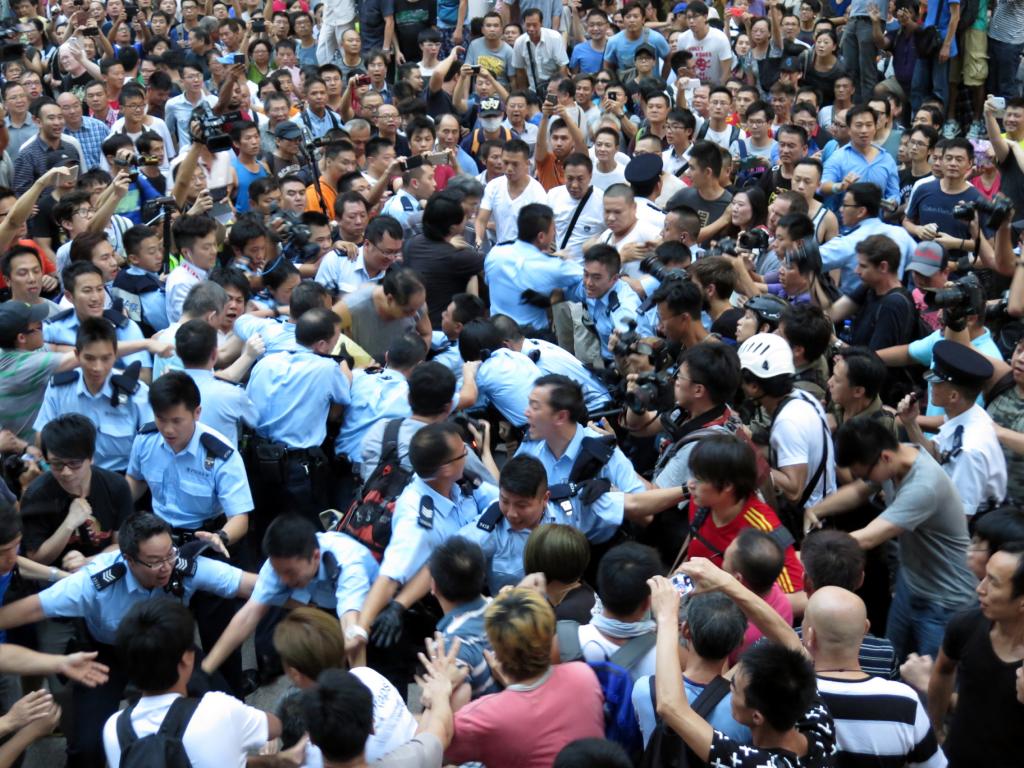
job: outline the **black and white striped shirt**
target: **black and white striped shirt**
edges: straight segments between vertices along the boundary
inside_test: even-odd
[[[836,764],[842,768],[921,766],[925,768],[944,768],[948,763],[937,742],[928,717],[916,693],[906,684],[873,676],[862,680],[845,680],[819,675],[817,679],[819,694],[831,713],[835,725],[838,751]]]

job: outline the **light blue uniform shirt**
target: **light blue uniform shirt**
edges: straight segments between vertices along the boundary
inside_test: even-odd
[[[443,349],[435,354],[432,360],[440,363],[452,371],[456,379],[456,394],[461,390],[463,373],[463,366],[464,362],[459,351],[458,341],[449,339],[443,331],[432,331],[431,344],[433,350]]]
[[[534,362],[543,374],[560,374],[568,377],[582,386],[586,408],[592,412],[599,410],[609,405],[611,397],[606,387],[573,355],[555,344],[539,339],[524,339],[522,352],[533,359],[532,352],[540,354]]]
[[[257,432],[263,437],[294,449],[319,447],[326,437],[328,412],[332,404],[346,405],[350,402],[349,383],[336,361],[303,349],[294,353],[284,352],[267,355],[254,366],[248,384],[247,391],[258,412]]]
[[[258,332],[265,343],[265,355],[288,351],[296,351],[302,348],[295,340],[295,324],[284,318],[263,318],[254,316],[250,314],[243,314],[236,319],[233,329],[234,333],[244,342]]]
[[[846,234],[836,237],[819,247],[823,265],[823,273],[836,269],[840,270],[839,289],[846,294],[853,293],[862,283],[855,271],[857,264],[856,245],[871,235],[886,235],[896,243],[902,253],[899,271],[900,280],[917,244],[904,228],[888,224],[876,216],[864,220]]]
[[[80,372],[75,370],[72,376],[68,374],[58,375],[58,379],[65,378],[74,380],[68,383],[55,385],[52,378],[46,389],[42,406],[32,428],[38,433],[49,422],[62,414],[75,413],[88,417],[94,424],[97,430],[94,460],[98,467],[115,472],[125,472],[134,440],[139,429],[154,418],[148,400],[148,388],[145,383],[139,382],[137,391],[116,407],[111,402],[113,391],[109,376],[98,394],[94,395],[90,393]]]
[[[342,254],[335,250],[326,254],[321,261],[314,279],[334,294],[344,294],[351,293],[367,283],[381,281],[387,270],[382,270],[375,276],[371,276],[366,269],[363,250],[360,247],[356,260],[350,260],[346,254]]]
[[[402,189],[386,202],[381,211],[381,215],[388,215],[393,217],[402,224],[404,230],[407,226],[407,221],[409,214],[422,210],[418,200],[406,190]]]
[[[345,410],[343,423],[335,444],[335,455],[348,457],[353,464],[360,464],[363,440],[369,429],[377,421],[411,416],[411,409],[408,402],[409,385],[405,376],[395,370],[385,369],[375,373],[358,370],[354,372],[350,393],[351,402]]]
[[[547,310],[521,302],[523,290],[531,289],[543,295],[549,295],[555,290],[569,291],[582,280],[582,265],[576,262],[563,259],[543,253],[533,244],[519,240],[492,248],[485,259],[485,280],[490,289],[491,303],[491,314],[505,314],[523,326],[538,329],[550,327]]]
[[[520,428],[526,424],[525,412],[534,382],[544,374],[529,357],[521,353],[503,348],[493,352],[479,367],[476,374],[476,382],[479,395],[478,404],[489,403],[493,404],[506,420]]]
[[[166,295],[163,288],[139,294],[130,294],[125,290],[115,287],[110,290],[117,298],[121,298],[129,317],[141,317],[156,331],[163,330],[169,326],[166,308]],[[159,279],[159,274],[134,266],[126,267],[125,273],[132,275],[141,276],[147,275]]]
[[[212,370],[196,369],[185,369],[185,373],[195,381],[199,389],[201,398],[201,407],[200,422],[209,426],[227,438],[232,447],[236,447],[241,426],[255,427],[258,417],[255,406],[243,387],[217,378]]]
[[[935,345],[944,338],[943,332],[940,328],[924,338],[911,342],[908,347],[908,353],[911,358],[920,364],[931,369],[933,362],[933,350]],[[998,359],[1002,359],[1002,354],[994,342],[990,331],[986,329],[982,334],[975,338],[971,339],[971,345],[981,354]],[[928,382],[928,401],[925,416],[945,415],[944,409],[933,405],[931,398],[933,383]],[[976,402],[984,407],[984,398],[982,393],[978,397]]]
[[[475,521],[481,512],[497,499],[498,491],[494,485],[483,483],[473,491],[472,496],[465,496],[458,485],[453,487],[451,498],[441,496],[417,475],[396,500],[392,522],[392,537],[385,551],[379,574],[403,584],[412,578],[428,560],[435,548],[460,531],[467,523]],[[418,524],[421,500],[426,495],[433,502],[433,526],[429,529]]]
[[[336,613],[340,617],[347,612],[360,610],[378,573],[378,565],[371,553],[366,547],[347,534],[336,532],[316,533],[321,558],[319,570],[311,582],[302,588],[294,589],[284,584],[272,567],[269,559],[265,561],[259,572],[252,596],[252,601],[265,605],[282,606],[290,599],[306,604],[313,604]],[[338,570],[333,577],[324,557],[328,553],[332,554]]]
[[[824,165],[822,182],[840,183],[851,172],[858,173],[858,183],[869,182],[875,184],[882,190],[884,200],[899,200],[899,176],[895,161],[892,156],[877,144],[871,144],[878,152],[875,158],[870,161],[850,143],[836,150]]]
[[[133,444],[127,474],[136,479],[144,480],[151,489],[153,512],[172,527],[195,530],[222,512],[228,517],[249,513],[254,507],[242,458],[230,445],[227,437],[198,422],[191,440],[181,452],[175,454],[157,431],[139,434]],[[209,434],[228,446],[232,453],[225,458],[218,458],[201,443],[202,434]]]
[[[80,321],[73,308],[52,316],[43,323],[43,338],[46,343],[60,345],[75,346]],[[142,340],[144,336],[138,325],[125,317],[124,324],[119,327],[115,326],[116,337],[119,342]],[[118,367],[125,367],[138,360],[144,368],[152,368],[153,364],[152,358],[149,352],[142,350],[121,358],[117,362]]]
[[[132,605],[155,598],[173,596],[162,588],[150,590],[143,588],[134,577],[120,551],[101,553],[83,568],[38,594],[43,612],[46,617],[83,618],[91,636],[98,642],[110,645],[115,642],[117,628]],[[223,597],[231,597],[237,594],[242,576],[241,570],[226,563],[205,557],[198,557],[195,576],[185,576],[183,604],[188,604],[195,591],[201,590]],[[126,574],[114,583],[98,591],[93,583],[91,576],[115,563],[124,563],[127,568]]]
[[[610,336],[613,331],[624,332],[628,329],[627,320],[637,320],[637,332],[645,336],[653,336],[643,316],[638,311],[642,302],[632,287],[622,280],[618,280],[603,296],[596,298],[588,297],[581,281],[567,296],[573,301],[578,301],[584,304],[597,332],[600,342],[600,350],[603,360],[612,361],[614,357],[608,347]]]
[[[646,746],[656,726],[657,721],[651,700],[652,676],[643,676],[634,683],[632,694],[632,701],[642,733],[644,744]],[[752,737],[749,728],[736,722],[731,715],[731,692],[728,692],[712,711],[707,719],[713,728],[723,733],[738,744],[752,744]],[[703,691],[705,686],[694,683],[684,677],[684,687],[688,702],[692,704]]]
[[[574,515],[577,520],[600,520],[600,528],[586,529],[579,526],[593,543],[600,543],[607,540],[624,520],[624,494],[647,490],[627,457],[616,447],[609,460],[595,477],[608,479],[617,490],[605,493],[584,513],[582,502],[578,495],[570,500]],[[601,437],[596,431],[577,425],[576,433],[561,457],[556,458],[544,440],[527,440],[521,443],[516,455],[529,455],[539,459],[546,469],[549,486],[567,482],[574,463],[581,449],[583,437]]]

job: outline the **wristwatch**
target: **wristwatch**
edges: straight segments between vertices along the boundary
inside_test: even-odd
[[[230,542],[229,536],[225,530],[221,529],[216,532],[216,534],[221,540],[225,548],[229,548]]]

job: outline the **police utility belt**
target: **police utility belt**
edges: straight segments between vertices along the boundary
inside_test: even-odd
[[[284,444],[270,440],[255,433],[249,441],[251,459],[265,479],[279,478],[283,482],[287,465],[292,460],[297,459],[305,465],[308,472],[311,465],[325,465],[328,457],[320,447],[293,449]]]

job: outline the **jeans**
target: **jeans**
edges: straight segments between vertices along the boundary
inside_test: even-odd
[[[867,103],[878,80],[878,72],[875,62],[877,50],[873,40],[872,24],[870,19],[857,17],[850,20],[845,27],[841,43],[841,54],[854,80],[855,91],[854,104]]]
[[[987,89],[990,94],[1009,98],[1019,96],[1021,92],[1021,84],[1017,77],[1021,54],[1024,49],[1024,43],[1004,43],[989,36],[988,41],[989,71],[987,85]]]
[[[957,610],[943,607],[930,598],[913,595],[906,584],[904,573],[897,574],[895,591],[890,608],[887,622],[886,636],[893,644],[898,662],[902,663],[910,652],[936,657],[942,642],[947,622]]]
[[[938,54],[931,60],[918,59],[915,66],[912,83],[911,102],[912,110],[916,113],[924,100],[933,96],[941,100],[943,104],[948,107],[949,93],[949,62],[939,62]]]

